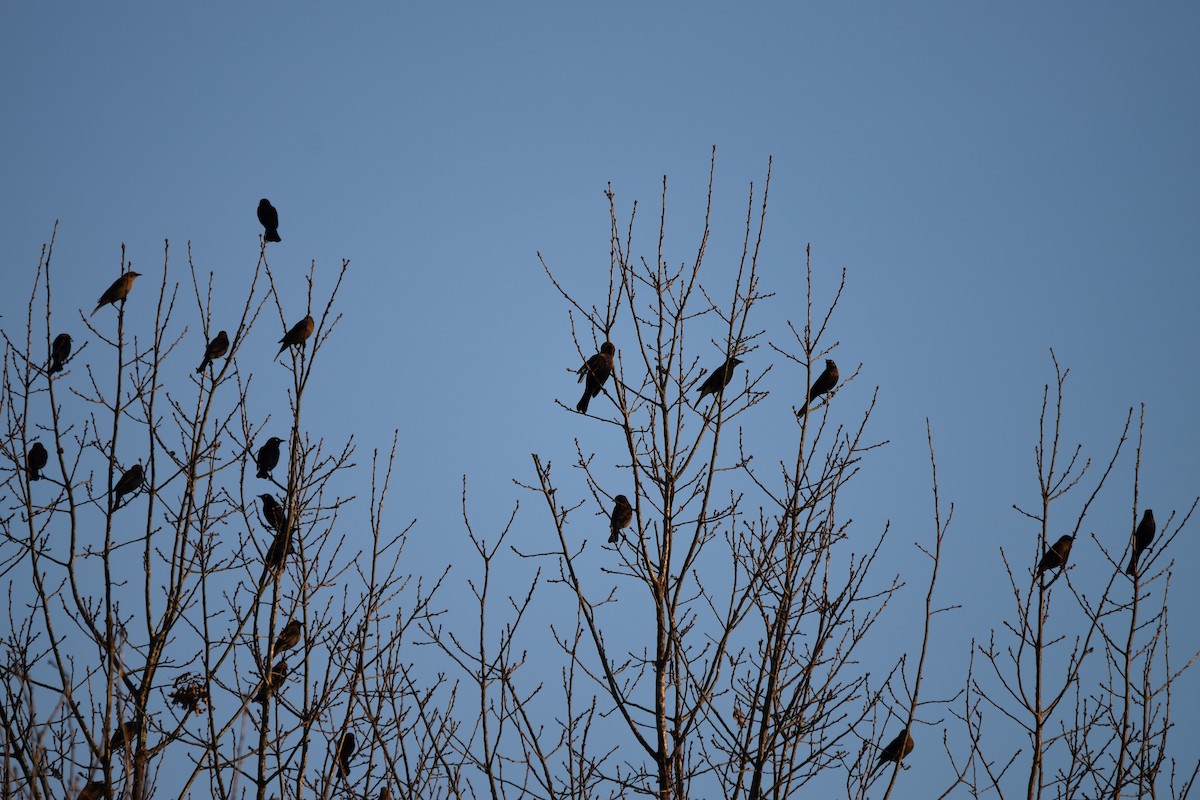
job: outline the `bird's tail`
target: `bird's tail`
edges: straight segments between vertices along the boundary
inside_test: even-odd
[[[1131,556],[1131,558],[1126,570],[1126,574],[1130,576],[1135,576],[1137,569],[1137,564],[1140,554],[1136,549]]]
[[[265,241],[270,242],[281,242],[281,238],[276,230],[266,232],[264,237]]]
[[[276,359],[289,347],[289,343],[283,342],[277,354]]]
[[[31,466],[27,467],[29,480],[32,481],[40,480],[40,475],[38,470]]]
[[[211,360],[206,357],[197,368],[195,371],[196,373],[200,373],[204,371],[209,364]]]
[[[591,388],[585,385],[585,389],[582,396],[576,406],[576,410],[580,413],[587,413],[591,397],[590,389]]]
[[[269,479],[270,477],[269,473],[264,469],[260,468],[257,473],[257,478],[262,479]]]

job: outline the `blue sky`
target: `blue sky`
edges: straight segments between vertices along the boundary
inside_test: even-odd
[[[862,363],[860,380],[838,396],[851,423],[880,386],[872,432],[891,441],[861,476],[855,519],[867,534],[891,519],[896,570],[924,577],[911,541],[928,538],[930,500],[924,421],[932,420],[944,499],[957,503],[943,597],[965,607],[941,624],[944,646],[963,657],[947,671],[960,677],[970,638],[999,625],[1006,598],[997,546],[1029,556],[1031,530],[1010,506],[1036,502],[1032,454],[1043,385],[1054,379],[1049,347],[1068,368],[1066,439],[1106,460],[1130,405],[1147,404],[1140,497],[1163,520],[1200,492],[1196,307],[1200,203],[1200,8],[1182,4],[729,4],[329,5],[299,4],[25,5],[7,8],[1,30],[0,262],[13,290],[0,299],[5,328],[22,319],[38,251],[59,218],[57,319],[70,320],[115,278],[122,241],[139,272],[159,273],[164,238],[171,240],[173,280],[186,281],[185,243],[201,269],[242,287],[257,258],[256,201],[269,196],[279,210],[283,242],[268,251],[276,274],[295,278],[284,298],[303,303],[302,276],[315,258],[321,297],[343,257],[352,260],[340,307],[347,316],[331,343],[309,411],[309,429],[334,441],[355,435],[362,465],[400,429],[402,490],[392,514],[420,521],[410,554],[426,569],[469,558],[457,503],[465,473],[479,525],[502,523],[515,499],[525,503],[515,536],[531,546],[550,534],[535,502],[511,482],[532,480],[531,451],[567,464],[576,438],[599,435],[599,427],[553,405],[577,399],[566,310],[536,261],[539,250],[568,287],[584,296],[604,289],[608,255],[607,182],[624,210],[637,198],[644,222],[634,250],[652,254],[661,177],[668,175],[669,261],[694,253],[712,145],[718,150],[710,279],[718,283],[739,245],[749,182],[761,187],[769,155],[775,159],[762,269],[765,288],[777,292],[758,320],[776,342],[802,310],[804,245],[812,243],[818,296],[829,296],[844,265],[848,291],[832,326],[844,375]],[[1131,529],[1132,460],[1124,458],[1085,528],[1116,544]],[[802,393],[803,376],[777,367],[767,384],[783,408]],[[269,360],[274,321],[259,328],[264,386],[283,380]],[[1173,607],[1195,608],[1200,591],[1190,579],[1176,585]],[[1180,614],[1173,644],[1190,653],[1200,637]],[[1175,544],[1180,563],[1200,562],[1194,535]],[[202,352],[194,304],[187,305],[190,348]]]

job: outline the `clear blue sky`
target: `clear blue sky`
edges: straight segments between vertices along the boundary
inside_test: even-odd
[[[828,293],[845,265],[849,287],[833,328],[844,374],[861,362],[860,381],[838,396],[850,422],[880,386],[873,433],[892,442],[864,471],[853,516],[866,537],[889,518],[896,529],[891,564],[924,579],[912,542],[928,537],[931,504],[923,422],[929,416],[937,439],[943,498],[957,504],[943,597],[966,607],[940,624],[947,681],[960,680],[970,635],[984,636],[1008,610],[997,546],[1029,556],[1032,531],[1010,506],[1036,503],[1032,453],[1043,384],[1053,379],[1049,347],[1069,369],[1067,438],[1105,459],[1130,405],[1147,404],[1141,498],[1162,520],[1200,493],[1200,426],[1196,425],[1200,219],[1200,10],[1194,4],[944,4],[387,4],[24,4],[6,9],[0,29],[0,260],[9,290],[0,299],[5,328],[23,318],[29,278],[57,217],[57,318],[69,321],[115,278],[122,241],[140,272],[159,272],[163,239],[171,239],[173,278],[186,282],[184,246],[219,280],[250,273],[257,255],[256,201],[265,195],[279,208],[283,241],[269,250],[276,273],[295,276],[294,300],[302,302],[300,277],[315,258],[321,295],[343,256],[353,262],[340,307],[347,317],[332,342],[308,413],[310,431],[336,441],[355,434],[362,465],[400,429],[402,490],[392,516],[420,520],[411,555],[426,570],[468,557],[457,502],[465,472],[480,528],[503,521],[519,497],[518,541],[533,546],[550,534],[543,515],[511,479],[531,480],[531,451],[567,466],[575,438],[599,434],[599,427],[553,405],[577,399],[567,313],[534,257],[539,249],[573,290],[598,291],[608,262],[606,183],[653,218],[662,174],[670,177],[671,259],[684,261],[694,249],[711,146],[718,147],[712,275],[739,245],[747,185],[775,161],[762,280],[777,293],[758,320],[778,342],[801,312],[804,244],[812,242],[818,291]],[[1132,461],[1124,459],[1086,527],[1117,547],[1131,526]],[[273,321],[240,354],[242,370],[261,344],[265,386],[282,380],[270,361]],[[768,386],[784,407],[804,391],[795,371],[774,370]],[[1185,613],[1176,613],[1173,646],[1193,651],[1200,637]],[[1183,569],[1172,607],[1195,609],[1200,591]],[[1177,543],[1175,555],[1194,570],[1200,551],[1193,534]],[[202,350],[193,303],[186,304],[190,349]],[[1090,543],[1073,556],[1081,567],[1100,558]],[[645,228],[637,251],[653,252],[653,231]],[[1191,719],[1175,743],[1200,733]],[[896,621],[898,649],[911,633]]]

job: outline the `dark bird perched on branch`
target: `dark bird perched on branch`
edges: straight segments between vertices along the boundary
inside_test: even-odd
[[[278,232],[279,222],[278,213],[266,197],[260,200],[257,210],[257,215],[258,219],[265,229],[264,238],[265,242],[282,242]]]
[[[1050,569],[1064,567],[1067,563],[1073,542],[1073,537],[1069,535],[1064,535],[1048,548],[1039,563],[1037,569],[1037,576]]]
[[[881,752],[876,763],[876,768],[887,762],[899,763],[915,748],[915,742],[906,728],[890,742]]]
[[[268,479],[272,470],[276,467],[280,459],[280,445],[283,440],[277,437],[271,437],[258,451],[256,457],[257,477],[261,479]]]
[[[1152,510],[1147,509],[1141,521],[1133,533],[1132,540],[1132,554],[1126,573],[1131,576],[1135,575],[1137,571],[1137,564],[1142,552],[1148,549],[1153,540],[1156,530],[1156,525]]]
[[[294,325],[280,340],[281,346],[277,354],[277,357],[289,347],[297,345],[302,345],[313,333],[315,324],[313,319],[310,315],[306,315],[304,319]]]
[[[104,305],[117,303],[119,301],[124,301],[131,290],[135,280],[141,274],[131,270],[115,280],[101,296],[92,314],[93,315]]]
[[[615,347],[610,341],[605,341],[601,346],[599,352],[589,358],[577,372],[579,376],[577,382],[586,380],[583,394],[576,407],[577,412],[586,413],[591,399],[599,395],[603,386],[614,371],[614,363]]]
[[[293,619],[287,623],[276,639],[273,650],[277,656],[282,654],[293,648],[299,643],[303,624],[300,620]]]
[[[110,510],[116,510],[124,496],[137,490],[142,485],[144,478],[144,471],[142,465],[138,463],[124,472],[113,489],[113,498]]]
[[[731,381],[734,368],[743,361],[736,358],[729,358],[712,372],[700,387],[700,401],[708,394],[722,395],[725,387]]]
[[[609,543],[613,544],[617,542],[620,536],[620,530],[629,525],[633,517],[633,509],[626,496],[618,494],[614,499],[614,506],[610,520],[610,532]]]
[[[338,772],[341,777],[346,778],[349,776],[350,766],[350,761],[356,752],[356,738],[352,732],[346,732],[342,738],[336,754]]]
[[[269,527],[277,533],[281,533],[286,529],[287,517],[285,509],[280,505],[272,495],[268,494],[258,495],[262,501],[262,514]]]
[[[207,345],[203,359],[200,365],[196,370],[197,373],[203,372],[210,363],[217,358],[223,357],[227,353],[229,346],[229,339],[226,331],[221,330],[213,340]]]
[[[262,703],[266,702],[269,696],[280,689],[284,683],[289,672],[289,668],[285,660],[281,659],[270,671],[266,679],[262,684],[260,689],[255,698],[256,701]]]
[[[65,362],[68,358],[71,351],[72,339],[70,335],[66,333],[60,333],[54,340],[51,347],[51,353],[50,364],[48,370],[48,374],[53,374],[62,371]]]
[[[292,537],[290,533],[279,532],[275,534],[264,560],[265,564],[265,570],[260,583],[265,583],[268,575],[279,573],[285,564],[286,559],[292,548]]]
[[[29,450],[27,454],[27,468],[28,476],[30,481],[35,481],[41,478],[40,471],[45,468],[48,462],[48,453],[45,447],[39,442],[35,442]]]
[[[839,379],[839,371],[833,359],[826,359],[826,367],[814,382],[809,391],[805,402],[797,413],[801,416],[807,413],[809,404],[815,399],[826,394],[835,387]]]
[[[110,754],[115,753],[121,750],[129,743],[136,739],[141,730],[141,720],[126,720],[119,725],[110,737],[109,746]]]

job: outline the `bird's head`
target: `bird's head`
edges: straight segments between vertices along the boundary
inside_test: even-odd
[[[284,440],[278,437],[270,437],[268,441],[269,444],[281,444]]]
[[[615,347],[610,341],[605,341],[600,348],[600,353],[611,356],[615,354]]]

